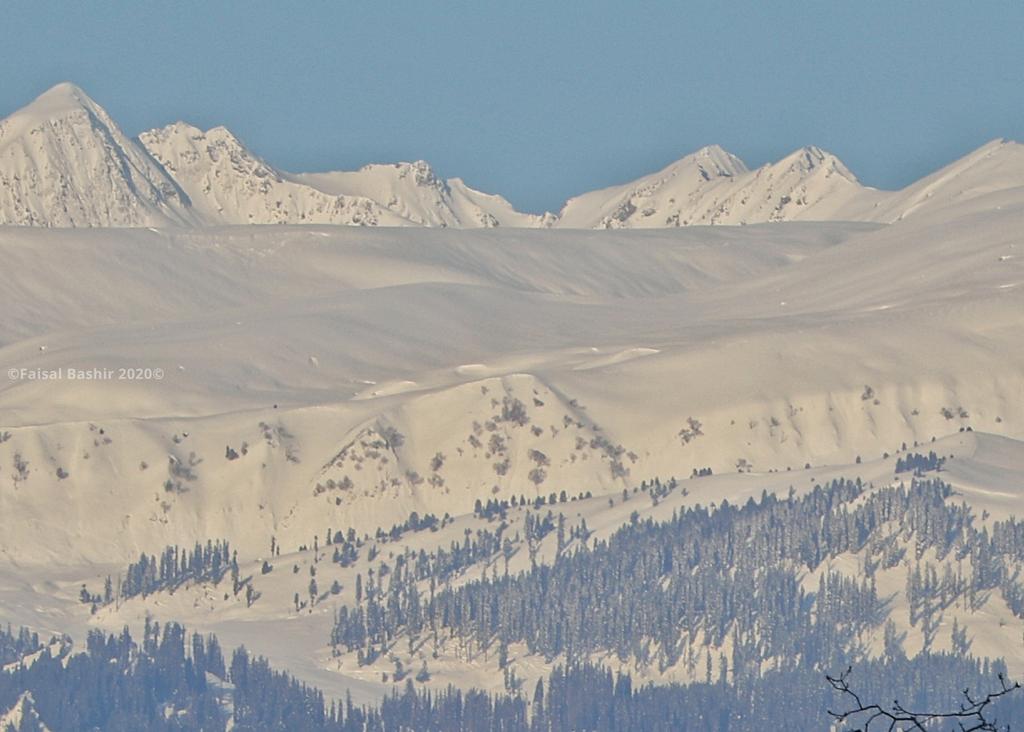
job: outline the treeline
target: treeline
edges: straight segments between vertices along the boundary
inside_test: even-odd
[[[96,606],[109,604],[118,599],[126,599],[140,595],[145,596],[157,592],[167,590],[173,591],[187,582],[202,582],[207,581],[218,584],[230,570],[234,584],[233,592],[237,592],[239,586],[237,554],[232,552],[227,541],[208,541],[204,544],[197,542],[191,551],[176,545],[168,546],[158,555],[141,554],[138,560],[129,564],[123,576],[119,576],[115,579],[108,575],[105,580],[102,594],[91,594],[83,584],[80,594],[81,602]]]
[[[768,494],[741,507],[689,508],[663,523],[635,520],[604,543],[576,542],[577,552],[560,552],[557,561],[514,576],[496,571],[491,577],[436,591],[443,580],[432,581],[425,597],[417,586],[424,577],[432,580],[430,556],[422,567],[422,554],[397,563],[384,580],[367,587],[360,607],[340,609],[331,642],[347,651],[361,651],[368,661],[382,653],[401,635],[456,639],[469,652],[495,649],[502,662],[511,643],[524,642],[530,652],[551,660],[564,655],[572,662],[603,650],[644,664],[656,661],[662,669],[684,660],[690,670],[729,667],[731,682],[757,670],[765,659],[799,658],[832,661],[858,634],[878,623],[882,607],[870,580],[855,581],[834,573],[823,573],[818,594],[805,592],[794,563],[816,568],[828,556],[854,548],[870,531],[856,523],[870,520],[871,510],[853,520],[839,508],[862,494],[863,487],[853,482],[838,481],[798,499],[780,500]],[[539,525],[530,515],[526,525],[528,547],[556,527],[550,515]],[[716,649],[731,646],[731,657],[697,657],[696,648]],[[559,521],[559,551],[579,535],[578,530],[566,535]]]
[[[946,462],[946,458],[938,456],[934,451],[930,451],[927,456],[916,452],[908,454],[904,457],[897,458],[895,469],[896,474],[913,471],[918,477],[929,471],[940,471]]]
[[[826,710],[839,708],[843,703],[829,687],[822,687],[820,673],[796,663],[786,670],[772,670],[741,685],[720,682],[638,686],[628,674],[617,674],[587,663],[557,669],[533,690],[530,732],[562,732],[566,730],[672,732],[687,730],[706,732],[761,732],[768,729],[831,729]],[[855,679],[863,698],[889,704],[894,697],[913,709],[958,709],[962,687],[976,692],[998,688],[997,673],[1003,670],[1002,664],[993,664],[947,654],[923,654],[915,658],[864,661],[855,668]],[[1024,700],[1010,696],[995,709],[992,718],[998,724],[1023,718]]]
[[[37,633],[31,632],[25,628],[20,628],[15,634],[9,623],[6,628],[0,627],[0,668],[21,659],[30,654],[41,650],[43,646]]]
[[[425,639],[440,647],[452,642],[466,655],[494,653],[504,667],[511,643],[524,643],[530,654],[573,662],[595,653],[612,652],[621,660],[667,668],[683,662],[690,676],[710,680],[727,668],[729,682],[741,683],[793,658],[820,670],[836,667],[870,635],[879,634],[888,615],[874,585],[877,571],[905,566],[911,623],[922,626],[927,650],[937,637],[942,611],[958,599],[976,609],[991,590],[999,591],[1015,613],[1024,612],[1024,591],[1018,581],[1019,564],[1024,557],[1024,526],[1011,520],[976,529],[967,506],[950,502],[950,486],[936,479],[871,491],[858,481],[838,480],[796,498],[765,494],[740,506],[688,507],[663,523],[637,519],[604,542],[574,541],[574,552],[563,549],[581,534],[577,527],[566,536],[560,520],[556,562],[513,576],[495,560],[516,546],[486,532],[478,535],[489,540],[460,548],[469,560],[474,545],[490,561],[491,575],[451,588],[443,552],[400,555],[393,566],[384,565],[359,593],[357,606],[339,609],[331,640],[337,652],[356,652],[365,664],[390,651],[399,638]],[[864,575],[857,579],[824,569],[825,561],[848,552],[864,556]],[[538,538],[554,528],[549,514],[541,525],[530,515],[525,542],[533,554]],[[817,573],[817,591],[807,591],[802,576],[809,571]],[[966,645],[961,629],[953,628],[953,646]]]
[[[375,706],[355,706],[350,699],[327,703],[323,693],[271,668],[267,661],[238,648],[228,663],[215,636],[189,635],[181,625],[146,623],[140,644],[126,630],[116,636],[94,631],[88,636],[85,654],[51,657],[45,650],[39,657],[0,673],[0,713],[12,707],[28,691],[39,721],[29,717],[17,732],[38,732],[40,722],[52,730],[121,732],[302,730],[310,732],[543,732],[644,730],[648,732],[760,732],[765,729],[824,729],[829,725],[826,710],[838,708],[843,702],[816,671],[797,663],[784,670],[771,670],[741,686],[718,680],[687,685],[639,685],[631,676],[588,663],[560,665],[533,687],[532,694],[489,694],[478,690],[426,689],[409,681]],[[992,688],[996,674],[1005,672],[1003,665],[950,654],[925,653],[909,660],[905,657],[861,662],[855,669],[855,679],[864,699],[886,701],[897,698],[908,708],[955,709],[960,689],[967,687],[979,695]],[[1011,694],[993,708],[990,717],[1000,730],[1010,721],[1024,719],[1024,699]],[[32,636],[0,630],[0,648],[7,648]],[[38,651],[31,643],[22,650]]]
[[[342,606],[336,613],[331,642],[336,654],[342,646],[347,650],[357,650],[360,665],[373,663],[402,634],[415,636],[424,630],[424,603],[433,603],[436,589],[467,570],[482,565],[502,563],[506,574],[510,560],[524,544],[533,563],[541,541],[552,532],[558,533],[558,550],[562,551],[573,540],[585,540],[590,534],[585,521],[566,532],[565,517],[548,511],[543,517],[528,511],[524,519],[522,534],[509,535],[509,525],[502,520],[494,529],[466,530],[463,540],[452,540],[448,548],[440,547],[428,553],[424,548],[417,552],[408,549],[394,557],[393,564],[385,561],[367,571],[366,578],[361,573],[356,576],[355,607]],[[421,599],[420,582],[429,583],[429,599]]]
[[[264,659],[251,657],[243,648],[236,651],[227,665],[216,637],[188,636],[183,627],[173,622],[163,626],[147,621],[141,642],[137,643],[126,629],[118,635],[106,635],[97,630],[89,632],[85,652],[62,657],[43,652],[30,663],[16,664],[0,675],[0,712],[11,708],[26,691],[30,693],[41,721],[52,731],[103,730],[107,732],[137,732],[145,730],[226,730],[307,730],[311,732],[340,729],[339,711],[325,706],[323,693],[301,684],[288,675],[273,671]],[[6,643],[0,633],[0,647]]]
[[[507,511],[511,508],[524,508],[531,507],[538,509],[545,505],[554,505],[592,498],[592,491],[581,492],[572,497],[563,489],[558,493],[553,492],[547,495],[539,495],[529,501],[524,495],[514,496],[510,499],[501,499],[493,498],[483,502],[480,498],[475,501],[473,515],[479,518],[483,518],[489,521],[497,519],[507,519]]]

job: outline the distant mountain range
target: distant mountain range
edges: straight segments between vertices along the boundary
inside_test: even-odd
[[[883,191],[864,186],[835,155],[811,145],[777,161],[751,171],[740,159],[717,146],[706,147],[635,181],[570,198],[559,214],[537,215],[519,212],[503,197],[474,190],[459,179],[440,179],[425,161],[368,165],[356,171],[294,174],[277,169],[250,151],[224,126],[205,131],[180,122],[130,138],[85,92],[70,83],[59,84],[0,123],[0,224],[54,227],[148,227],[259,224],[316,224],[474,228],[511,227],[602,229],[659,228],[694,225],[734,225],[784,221],[844,221],[893,222],[928,208],[947,206],[988,194],[1018,189],[1024,197],[1024,145],[997,139],[901,191]]]

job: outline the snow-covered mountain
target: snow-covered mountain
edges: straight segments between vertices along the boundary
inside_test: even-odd
[[[934,173],[898,191],[885,191],[863,186],[851,171],[834,155],[814,146],[801,148],[781,160],[750,171],[738,158],[716,146],[706,147],[658,171],[625,184],[583,194],[569,200],[561,212],[556,226],[567,228],[657,228],[692,225],[730,225],[788,221],[858,221],[890,223],[927,210],[934,211],[997,194],[1005,200],[1024,200],[1024,146],[1014,142],[996,139]]]
[[[400,226],[409,223],[401,217],[390,212],[376,202],[363,196],[328,194],[309,186],[286,179],[283,174],[252,153],[225,127],[216,127],[206,132],[181,122],[160,128],[140,134],[140,140],[149,152],[189,195],[196,209],[206,222],[229,224],[323,224]]]
[[[544,218],[517,212],[503,198],[478,192],[465,185],[460,179],[444,180],[438,177],[426,162],[369,165],[357,171],[294,175],[278,170],[248,150],[230,131],[220,126],[205,132],[181,122],[141,134],[140,138],[145,147],[190,196],[197,211],[210,223],[233,224],[324,224],[374,226],[419,226],[472,228],[487,228],[497,226],[540,226]]]
[[[689,217],[682,218],[678,215],[682,209],[690,209],[705,192],[746,173],[748,169],[741,160],[716,145],[703,148],[655,173],[626,184],[589,192],[569,200],[561,211],[558,225],[565,228],[660,228],[668,226],[690,224]]]
[[[498,226],[527,227],[550,226],[555,218],[550,214],[541,216],[517,212],[509,202],[500,196],[480,192],[469,187],[459,178],[444,180],[438,177],[426,161],[418,161],[413,163],[373,164],[365,166],[357,171],[303,174],[291,176],[293,180],[336,195],[361,195],[384,204],[388,210],[415,224],[430,226],[466,228],[493,228]]]
[[[662,170],[626,184],[584,194],[568,201],[561,213],[558,225],[567,228],[657,228],[694,225],[728,225],[797,220],[843,220],[847,211],[883,194],[863,187],[837,157],[816,147],[805,147],[776,162],[752,171],[738,158],[717,146],[709,146],[685,157]]]
[[[155,163],[138,143],[125,135],[107,113],[76,86],[65,83],[54,87],[23,109],[0,122],[0,223],[60,227],[99,226],[157,226],[195,223],[187,198],[159,164]]]
[[[249,224],[326,224],[372,226],[428,226],[470,228],[550,225],[552,217],[518,213],[505,199],[471,189],[460,179],[443,180],[424,162],[366,166],[358,171],[294,175],[278,170],[247,149],[227,128],[217,127],[205,132],[182,122],[143,133],[138,140],[129,138],[98,104],[71,83],[59,84],[0,123],[0,224],[58,227],[81,227]]]
[[[142,133],[137,141],[127,137],[103,110],[78,88],[65,82],[0,123],[0,224],[60,227],[273,224],[315,224],[468,228],[506,227],[596,229],[668,228],[692,225],[731,225],[789,221],[862,221],[890,223],[919,212],[995,194],[1024,197],[1024,146],[998,139],[901,191],[883,191],[864,186],[836,156],[812,145],[773,162],[751,171],[739,158],[712,144],[660,170],[625,184],[588,192],[569,200],[558,215],[520,213],[504,198],[472,189],[459,178],[443,179],[424,161],[368,165],[358,170],[294,174],[279,170],[249,150],[224,126],[204,131],[182,122]]]

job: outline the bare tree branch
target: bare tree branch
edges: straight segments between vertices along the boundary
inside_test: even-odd
[[[896,699],[888,709],[878,704],[866,704],[848,683],[853,668],[849,667],[837,677],[826,675],[826,679],[833,689],[841,693],[851,706],[847,711],[839,712],[828,710],[828,714],[837,722],[846,722],[858,725],[852,732],[870,732],[874,723],[880,723],[874,729],[885,729],[889,732],[927,732],[936,730],[935,724],[943,722],[954,723],[961,732],[998,732],[1010,729],[1008,725],[998,728],[995,722],[989,719],[991,705],[999,699],[1021,688],[1019,683],[1008,684],[1003,674],[999,674],[1000,689],[978,698],[972,697],[968,688],[963,690],[964,701],[960,705],[959,710],[946,712],[908,710]]]

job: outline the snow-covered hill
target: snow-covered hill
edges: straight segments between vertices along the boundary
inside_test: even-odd
[[[1024,438],[1024,280],[1018,248],[1024,209],[1006,204],[997,212],[911,217],[891,225],[798,223],[625,232],[244,227],[179,231],[0,231],[0,310],[0,374],[15,369],[0,385],[0,506],[11,525],[0,539],[0,553],[23,564],[87,561],[221,535],[247,553],[264,545],[269,534],[297,546],[318,524],[389,526],[415,510],[460,513],[491,497],[544,494],[570,486],[608,492],[645,476],[688,475],[694,468],[774,470],[855,460],[967,427]],[[374,447],[389,426],[405,437],[399,447]],[[110,369],[110,378],[66,378],[72,369]],[[118,521],[96,521],[94,509],[118,505]],[[121,369],[142,369],[140,378],[120,377]]]
[[[81,90],[70,84],[60,84],[0,123],[0,224],[60,227],[111,226],[160,226],[196,223],[186,195],[137,142],[126,136],[109,116]]]
[[[219,583],[187,582],[178,588],[101,607],[94,616],[78,601],[82,583],[93,592],[101,591],[104,575],[124,573],[125,564],[89,565],[62,571],[48,570],[49,582],[32,581],[40,570],[17,568],[0,573],[0,608],[17,621],[48,629],[55,622],[81,636],[86,628],[100,627],[116,634],[127,624],[141,628],[148,616],[160,622],[186,621],[192,629],[215,633],[228,645],[242,644],[337,697],[351,692],[358,702],[374,700],[396,687],[381,674],[393,670],[395,656],[414,669],[427,657],[436,688],[452,684],[502,690],[502,674],[494,651],[470,653],[457,643],[441,644],[442,653],[434,656],[400,640],[373,665],[359,665],[354,653],[332,656],[326,643],[336,608],[354,604],[358,574],[365,578],[383,561],[393,565],[395,556],[452,547],[481,530],[494,531],[498,522],[466,513],[437,528],[406,532],[387,540],[360,523],[353,526],[374,550],[363,549],[352,563],[331,562],[332,547],[325,540],[328,527],[346,534],[347,526],[327,525],[300,537],[303,548],[276,535],[281,554],[272,553],[269,542],[253,552],[239,551],[240,577],[255,592],[253,604],[224,577]],[[526,515],[562,514],[571,528],[585,521],[593,539],[604,540],[629,522],[666,521],[685,507],[718,505],[725,499],[735,506],[758,499],[764,491],[781,496],[803,494],[838,477],[860,478],[878,488],[910,481],[909,473],[893,474],[897,455],[852,464],[768,473],[733,473],[680,481],[679,488],[657,499],[639,490],[616,491],[587,498],[568,490],[570,501],[511,509],[501,519],[510,543],[509,572],[527,571],[534,561],[547,565],[559,554],[557,532],[551,532],[533,548],[523,541]],[[948,503],[969,502],[977,521],[988,524],[1015,515],[1024,479],[1023,442],[985,433],[963,431],[922,447],[949,457],[943,472],[927,474],[950,482],[955,492]],[[983,657],[1004,657],[1015,676],[1024,668],[1024,656],[1016,649],[1024,624],[994,592],[972,605],[957,603],[942,610],[940,623],[946,630],[930,641],[932,651],[950,648],[948,629],[954,619],[971,633],[973,653]],[[886,616],[896,624],[907,652],[913,655],[924,645],[924,627],[909,622],[904,578],[909,560],[879,575],[879,590],[886,598]],[[699,681],[704,671],[679,663],[669,668],[622,666],[655,683]],[[512,650],[517,674],[531,685],[556,663],[519,646]],[[483,559],[452,577],[454,586],[503,571],[501,556]],[[826,567],[860,581],[866,553],[840,555]],[[313,607],[295,608],[294,595],[306,598],[313,571],[323,594]],[[879,653],[883,642],[880,625],[862,640],[870,656]],[[813,593],[821,569],[802,573],[802,583]]]
[[[418,513],[457,517],[440,532],[418,531],[382,547],[376,561],[393,561],[389,553],[445,547],[491,525],[471,515],[475,502],[593,493],[564,507],[572,526],[582,518],[602,538],[633,516],[663,520],[685,504],[746,501],[766,490],[785,494],[840,475],[887,483],[902,443],[956,455],[944,473],[978,516],[1007,517],[1019,506],[1024,409],[1024,272],[1019,252],[1024,210],[1010,196],[994,210],[989,199],[884,225],[801,223],[640,231],[366,229],[346,227],[239,227],[152,231],[0,229],[0,375],[0,616],[48,632],[64,629],[81,639],[87,629],[174,619],[259,653],[331,693],[370,701],[395,685],[379,681],[391,661],[361,667],[351,655],[331,657],[327,641],[335,609],[353,600],[356,573],[374,568],[366,549],[356,565],[343,567],[312,541],[351,527],[371,536]],[[221,584],[198,583],[90,611],[79,599],[82,583],[95,593],[143,552],[229,539],[257,599]],[[1015,673],[1024,659],[1006,649],[1024,628],[996,597],[973,609],[951,608],[943,621],[969,628],[977,654],[1007,655]],[[428,661],[437,685],[499,687],[495,657],[468,656],[450,643]],[[643,479],[715,471],[663,500],[619,500]],[[901,570],[884,576],[891,612],[910,654],[923,647],[921,629],[907,622]],[[516,673],[532,681],[551,666],[516,646]],[[313,608],[295,609],[294,594],[306,597],[313,569],[324,596]],[[688,680],[684,666],[675,666],[645,680]],[[111,369],[110,377],[70,378],[71,369]],[[843,557],[835,568],[857,577],[860,557]],[[395,650],[406,665],[422,663],[402,641]],[[511,513],[510,537],[522,532],[525,510]],[[553,533],[538,550],[539,562],[554,555]],[[529,567],[528,551],[520,545],[512,571]]]

